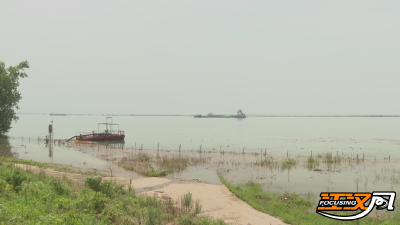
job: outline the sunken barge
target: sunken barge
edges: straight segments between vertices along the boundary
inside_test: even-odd
[[[119,124],[114,124],[112,121],[112,117],[106,117],[106,123],[98,123],[98,131],[87,132],[83,132],[77,133],[77,135],[69,139],[76,138],[77,141],[107,141],[124,140],[125,136],[124,131],[120,130],[119,129]],[[105,130],[100,130],[100,125],[105,126]],[[113,127],[117,126],[118,128],[114,131]],[[108,123],[108,119],[111,119],[111,123]]]

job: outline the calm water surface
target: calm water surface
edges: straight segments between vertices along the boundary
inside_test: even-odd
[[[161,149],[179,150],[179,144],[183,150],[199,149],[201,144],[203,149],[224,149],[228,151],[252,151],[267,150],[268,154],[279,155],[286,155],[289,149],[289,154],[310,154],[311,151],[320,152],[336,150],[345,152],[361,148],[363,153],[373,156],[380,156],[384,154],[393,154],[393,157],[399,156],[400,145],[400,118],[393,117],[389,118],[380,117],[360,118],[320,118],[314,117],[310,118],[300,117],[251,117],[244,119],[195,118],[186,116],[176,117],[140,116],[131,117],[119,116],[113,118],[114,122],[120,124],[120,129],[126,132],[125,147],[142,147],[146,149],[157,149],[158,143]],[[75,116],[19,115],[20,119],[9,132],[9,136],[14,137],[37,138],[46,136],[48,125],[52,119],[54,123],[54,139],[66,139],[72,137],[78,132],[90,132],[98,128],[97,124],[106,122],[104,116]]]
[[[122,152],[133,152],[132,147],[157,150],[158,142],[163,154],[171,154],[164,150],[178,151],[180,144],[182,150],[191,153],[200,148],[210,152],[207,156],[212,159],[210,165],[199,167],[191,167],[182,173],[170,175],[187,179],[194,178],[213,183],[219,183],[215,170],[225,171],[225,175],[230,181],[241,183],[250,180],[261,182],[267,190],[298,192],[304,194],[311,192],[317,194],[322,191],[356,191],[357,187],[363,191],[400,189],[400,118],[390,117],[351,118],[283,117],[252,117],[244,119],[200,119],[182,116],[178,117],[144,116],[127,117],[119,116],[113,118],[113,122],[120,124],[120,129],[126,132],[125,144],[115,144],[115,148],[125,149],[114,151],[107,150],[106,154],[110,154],[115,158],[122,157]],[[50,153],[44,143],[36,141],[38,137],[44,138],[47,134],[47,127],[52,119],[54,123],[54,139],[67,139],[79,132],[89,132],[97,129],[97,123],[105,123],[105,116],[70,116],[20,115],[20,120],[13,127],[9,133],[11,145],[20,158],[44,162],[60,163],[84,169],[98,168],[106,172],[109,166],[113,166],[117,169],[113,173],[119,176],[132,176],[139,177],[139,175],[119,168],[113,162],[98,158],[99,148],[71,148],[55,145],[54,150]],[[366,162],[354,163],[343,163],[331,166],[324,164],[322,158],[319,167],[322,171],[309,170],[300,163],[290,170],[256,167],[252,163],[269,156],[275,158],[278,164],[287,157],[305,162],[308,156],[322,154],[330,153],[348,158],[364,157]],[[266,153],[266,156],[257,155],[253,153]],[[223,156],[220,151],[227,152]],[[243,152],[247,155],[237,154]]]

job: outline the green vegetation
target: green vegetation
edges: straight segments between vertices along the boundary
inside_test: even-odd
[[[18,104],[20,99],[22,98],[20,93],[17,89],[19,85],[19,79],[27,77],[27,75],[23,69],[29,68],[29,64],[28,61],[22,61],[17,65],[6,68],[4,62],[0,61],[0,136],[2,136],[10,130],[12,120],[17,121],[18,117],[16,115],[15,110],[19,109]]]
[[[199,216],[201,205],[193,201],[190,193],[184,195],[180,204],[175,204],[173,200],[163,201],[155,197],[143,196],[136,196],[133,189],[125,190],[123,186],[113,181],[102,181],[102,177],[91,177],[87,179],[84,185],[77,184],[65,177],[61,179],[49,178],[43,170],[37,174],[15,167],[11,164],[0,163],[0,218],[1,224],[125,224],[216,224],[227,224],[220,220],[214,220],[209,217]]]
[[[342,222],[324,217],[315,212],[317,206],[316,203],[309,198],[307,199],[300,196],[294,193],[291,194],[286,192],[282,194],[273,192],[265,192],[262,188],[260,183],[250,182],[240,185],[234,185],[225,180],[221,173],[218,173],[219,177],[223,184],[227,186],[229,190],[239,198],[249,204],[255,209],[279,218],[283,221],[290,224],[314,224],[318,225],[323,224],[359,224],[377,224],[396,225],[400,224],[400,215],[399,211],[395,212],[389,212],[385,214],[379,214],[380,218],[375,218],[370,215],[358,221],[344,221]],[[337,212],[329,212],[327,213],[340,214]],[[398,202],[396,207],[400,207]]]
[[[174,156],[176,155],[168,156],[164,155],[163,157],[158,157],[152,158],[148,155],[144,153],[139,153],[137,157],[133,158],[128,158],[124,157],[118,164],[120,166],[128,170],[134,171],[144,176],[152,177],[156,177],[165,176],[172,173],[181,171],[185,169],[190,165],[196,164],[202,162],[203,159],[193,158],[182,156]]]
[[[341,162],[341,158],[342,157],[338,156],[333,157],[332,154],[333,153],[326,153],[324,156],[324,160],[323,158],[324,163],[331,164],[335,163],[336,164],[340,164]]]
[[[9,142],[8,137],[0,136],[0,157],[13,157],[14,154],[13,153],[11,150],[12,148]]]
[[[90,175],[103,175],[92,171],[82,171],[75,169],[67,167],[65,167],[57,166],[45,163],[36,162],[31,160],[27,160],[14,158],[9,157],[5,158],[6,157],[0,157],[0,163],[1,161],[5,162],[16,163],[21,164],[34,166],[42,168],[46,168],[53,169],[59,171],[66,172],[83,174]]]
[[[307,163],[306,167],[310,170],[314,169],[316,166],[319,166],[319,160],[316,159],[310,156],[307,161]]]
[[[282,162],[282,170],[289,169],[291,169],[291,167],[297,164],[297,161],[293,159],[287,158],[289,159],[287,159],[283,161]]]
[[[254,165],[259,166],[271,167],[275,167],[277,166],[277,162],[272,156],[268,158],[264,158],[266,159],[259,161],[261,162],[256,161],[254,164]]]

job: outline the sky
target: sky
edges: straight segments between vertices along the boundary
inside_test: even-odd
[[[2,0],[0,4],[0,61],[4,61],[6,66],[15,65],[24,60],[29,60],[30,68],[26,70],[29,77],[22,80],[19,88],[23,98],[20,102],[20,113],[109,113],[132,114],[178,114],[235,113],[239,109],[248,114],[400,114],[400,0],[377,1],[364,0],[346,1],[295,0],[281,1],[237,1],[227,0],[177,1],[173,0],[151,1],[73,1],[36,1]]]

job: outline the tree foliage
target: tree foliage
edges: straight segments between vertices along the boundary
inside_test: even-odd
[[[4,135],[11,127],[11,123],[13,120],[16,121],[18,120],[15,110],[19,109],[18,104],[20,99],[22,98],[20,93],[18,90],[19,83],[19,79],[27,77],[27,74],[25,73],[25,69],[30,67],[28,61],[22,61],[17,65],[6,68],[4,62],[0,61],[0,136]]]

